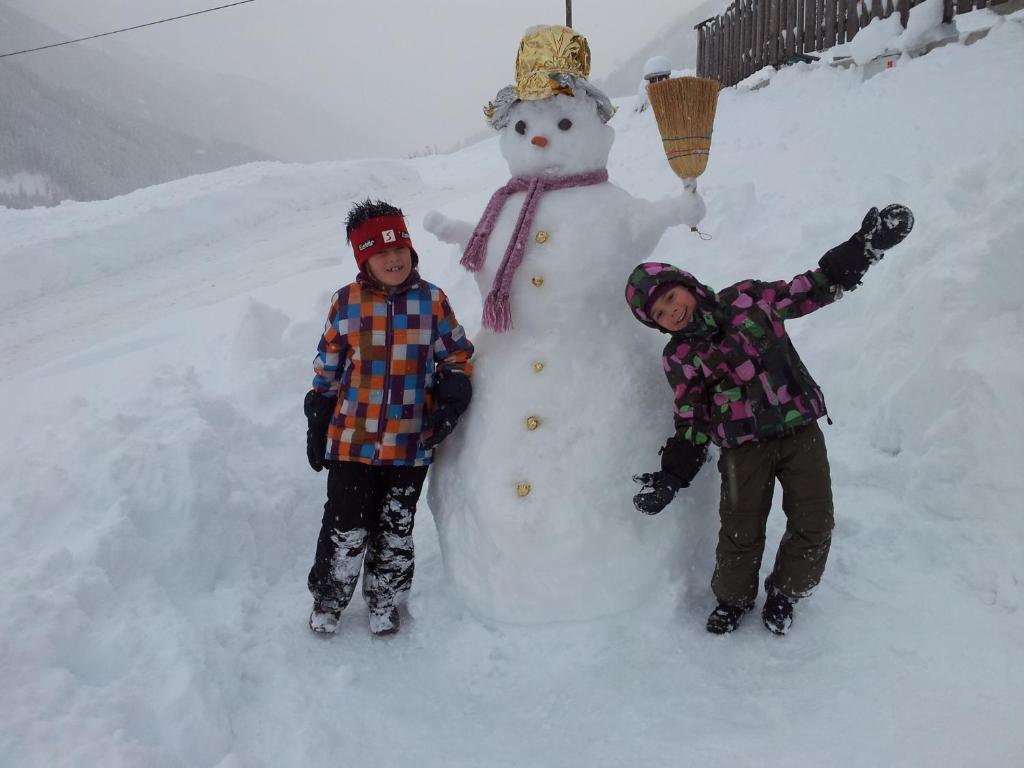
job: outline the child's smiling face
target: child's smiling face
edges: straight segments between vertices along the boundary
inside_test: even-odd
[[[403,283],[411,273],[412,267],[411,250],[406,247],[395,247],[377,253],[369,257],[367,264],[371,275],[379,282],[388,287],[394,287]]]
[[[659,296],[652,305],[649,315],[654,322],[662,328],[672,333],[678,332],[687,326],[697,308],[697,301],[693,293],[681,284],[673,284],[670,288]]]

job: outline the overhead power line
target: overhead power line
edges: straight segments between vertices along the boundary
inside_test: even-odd
[[[255,0],[241,0],[232,3],[155,21],[80,38],[18,51],[0,54],[0,59],[13,56],[62,46],[107,36],[186,18],[212,12],[248,3],[255,2]]]

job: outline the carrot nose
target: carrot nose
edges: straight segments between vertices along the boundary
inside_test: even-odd
[[[542,136],[535,136],[531,139],[531,143],[541,148],[548,146],[549,141],[546,137]]]

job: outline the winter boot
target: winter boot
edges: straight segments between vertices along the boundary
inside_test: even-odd
[[[792,624],[794,613],[794,600],[785,595],[775,587],[769,578],[765,583],[767,597],[762,612],[762,619],[766,628],[773,633],[779,635],[785,635]]]
[[[731,606],[720,602],[709,616],[706,625],[707,631],[714,634],[725,634],[731,632],[737,628],[744,615],[750,611],[753,606],[739,607]]]
[[[309,626],[312,631],[321,634],[334,634],[340,620],[341,610],[336,602],[329,600],[316,600],[309,618]]]
[[[380,636],[394,634],[399,631],[401,622],[398,610],[395,606],[376,611],[372,609],[369,613],[369,628],[372,634]]]

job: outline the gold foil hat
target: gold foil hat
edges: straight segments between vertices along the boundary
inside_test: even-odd
[[[501,131],[507,126],[512,108],[520,101],[542,100],[559,94],[593,98],[600,117],[606,124],[617,110],[606,95],[587,80],[590,70],[590,54],[589,45],[584,37],[570,28],[562,26],[536,26],[527,30],[521,41],[516,61],[516,84],[503,87],[482,111],[493,129]]]
[[[516,72],[515,89],[517,97],[521,100],[536,100],[567,92],[571,95],[572,91],[565,86],[566,79],[557,75],[569,75],[585,78],[590,74],[590,51],[587,39],[567,26],[550,26],[537,26],[527,30],[521,41],[516,60]]]

